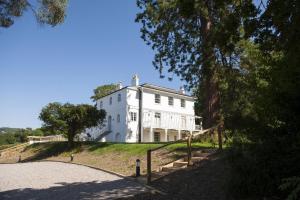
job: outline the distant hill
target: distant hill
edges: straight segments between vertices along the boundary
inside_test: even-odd
[[[9,133],[9,134],[13,134],[20,131],[22,129],[20,128],[16,128],[4,127],[0,127],[0,134]]]

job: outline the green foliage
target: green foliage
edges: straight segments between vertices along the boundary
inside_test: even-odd
[[[283,182],[280,186],[279,189],[285,191],[291,190],[290,194],[288,195],[287,200],[295,200],[299,199],[300,195],[300,177],[292,177],[284,179],[283,178]]]
[[[47,24],[54,26],[64,22],[66,9],[69,0],[41,0],[37,1],[38,9],[36,10],[34,6],[27,0],[2,0],[0,3],[0,27],[6,28],[12,26],[16,17],[21,17],[26,10],[30,9],[34,14],[37,19],[40,23]]]
[[[73,141],[76,134],[80,134],[82,132],[87,128],[93,127],[102,124],[106,114],[104,110],[99,110],[94,106],[89,105],[85,104],[74,105],[69,103],[63,104],[54,102],[56,103],[50,103],[42,109],[39,117],[43,122],[43,129],[51,132],[64,134],[67,135],[68,139],[70,145],[73,145]]]
[[[28,128],[24,129],[18,128],[13,128],[4,127],[0,128],[0,145],[10,144],[21,143],[27,142],[27,136],[31,135],[32,136],[40,136],[44,135],[44,132],[40,129],[39,128],[32,130],[34,129]]]
[[[242,199],[248,197],[258,198],[265,197],[276,196],[282,198],[286,195],[277,189],[282,184],[282,180],[287,177],[300,175],[300,170],[299,172],[300,165],[299,161],[300,157],[299,153],[300,149],[300,136],[295,137],[291,136],[292,137],[279,137],[281,138],[270,137],[268,141],[257,143],[250,142],[243,139],[235,139],[235,143],[231,145],[230,150],[228,154],[228,158],[231,165],[231,176],[229,182],[230,183],[229,192],[238,199]]]
[[[232,142],[229,156],[232,169],[231,191],[238,199],[252,197],[259,198],[275,196],[283,199],[284,195],[278,188],[282,180],[289,177],[299,177],[300,168],[299,162],[300,106],[300,95],[299,91],[300,83],[300,2],[293,0],[263,1],[259,6],[264,5],[263,9],[254,6],[253,1],[213,1],[191,0],[187,1],[177,0],[166,1],[154,0],[138,0],[137,3],[142,12],[138,14],[136,20],[142,24],[141,32],[143,40],[155,50],[154,66],[163,74],[165,68],[169,72],[177,75],[188,82],[190,88],[194,88],[194,93],[197,97],[198,101],[195,106],[197,115],[202,115],[204,120],[212,116],[220,116],[219,121],[223,120],[227,139]]]
[[[117,89],[117,85],[113,84],[109,84],[105,85],[99,86],[95,89],[94,90],[94,95],[90,97],[94,102],[103,97],[109,94]]]

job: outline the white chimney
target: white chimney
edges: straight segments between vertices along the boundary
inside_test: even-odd
[[[134,86],[138,86],[139,84],[139,79],[137,74],[135,74],[132,78],[131,85]]]
[[[117,90],[122,89],[123,88],[122,83],[123,82],[118,82],[117,85]]]
[[[185,90],[184,87],[181,86],[180,88],[180,92],[181,94],[185,94]]]

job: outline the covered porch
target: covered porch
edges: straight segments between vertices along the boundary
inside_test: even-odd
[[[191,131],[185,130],[166,129],[158,128],[145,128],[143,129],[142,138],[142,142],[166,142],[179,140],[185,137]]]

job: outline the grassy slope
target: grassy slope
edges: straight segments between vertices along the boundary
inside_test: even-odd
[[[140,144],[118,143],[99,143],[93,142],[75,143],[74,148],[69,148],[66,142],[55,142],[51,143],[34,144],[25,148],[21,155],[23,161],[49,160],[69,162],[71,154],[74,154],[74,160],[73,162],[87,165],[112,171],[126,175],[132,175],[135,171],[135,159],[141,159],[141,172],[146,174],[146,154],[148,149],[152,149],[165,144],[163,143],[150,143]],[[152,157],[152,169],[158,169],[158,166],[168,163],[181,157],[186,155],[186,143],[176,143],[163,148],[158,151],[153,152]],[[209,148],[213,147],[208,143],[193,143],[193,149]],[[0,162],[15,162],[19,159],[19,154],[12,158],[11,156],[10,160],[0,160]]]

